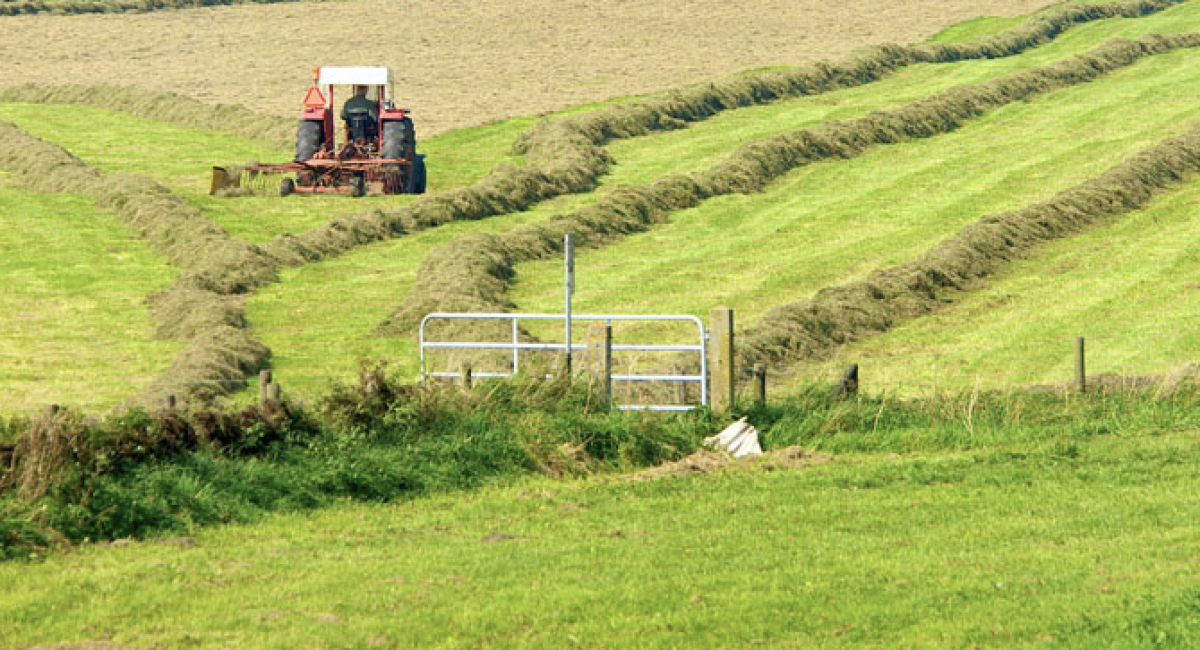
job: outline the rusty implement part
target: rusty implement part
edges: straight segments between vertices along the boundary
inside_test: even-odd
[[[212,166],[212,176],[209,195],[216,195],[219,190],[240,187],[241,178],[239,174],[230,174],[226,168],[218,166]]]

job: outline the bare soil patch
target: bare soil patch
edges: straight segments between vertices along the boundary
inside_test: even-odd
[[[651,92],[759,67],[840,58],[861,47],[884,42],[910,43],[922,40],[951,24],[983,15],[1019,16],[1050,4],[1045,0],[861,0],[852,3],[829,0],[423,0],[360,0],[351,2],[248,5],[138,14],[61,16],[39,15],[1,18],[5,37],[0,40],[0,85],[31,83],[117,84],[177,92],[211,103],[243,104],[260,112],[294,116],[315,65],[383,64],[396,70],[398,93],[425,135],[520,115],[530,115],[618,96]]]
[[[824,453],[808,451],[796,446],[766,452],[762,456],[734,459],[727,454],[708,450],[701,450],[681,459],[637,472],[623,478],[628,482],[637,482],[672,477],[712,473],[730,467],[753,467],[767,471],[795,469],[831,462],[835,457]]]

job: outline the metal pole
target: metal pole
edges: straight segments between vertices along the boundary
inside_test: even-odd
[[[568,379],[571,375],[572,371],[572,297],[574,290],[574,248],[573,233],[569,232],[564,236],[564,261],[565,315],[565,366]]]

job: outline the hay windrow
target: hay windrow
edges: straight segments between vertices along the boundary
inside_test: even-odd
[[[92,196],[99,206],[114,213],[156,252],[186,271],[164,289],[148,297],[150,310],[157,323],[157,336],[186,343],[185,349],[175,358],[169,370],[133,400],[141,404],[158,404],[168,393],[185,400],[207,401],[243,386],[246,375],[265,365],[270,351],[250,336],[240,295],[276,278],[275,263],[261,249],[229,235],[186,201],[150,179],[123,173],[104,175],[60,147],[30,135],[11,124],[0,122],[0,136],[8,146],[0,150],[0,168],[11,170],[31,190],[49,192],[67,191]]]
[[[0,89],[0,102],[77,105],[89,106],[123,112],[134,116],[184,127],[232,135],[265,142],[282,149],[289,149],[295,142],[296,120],[257,113],[243,106],[226,104],[210,105],[176,93],[152,91],[133,87],[36,84],[25,84],[18,86]]]
[[[666,220],[672,211],[692,207],[713,196],[756,191],[787,172],[815,161],[853,157],[873,146],[935,136],[955,130],[967,122],[1001,106],[1095,79],[1147,57],[1183,48],[1200,47],[1200,33],[1175,36],[1150,36],[1134,41],[1116,39],[1075,58],[990,81],[979,85],[955,88],[897,109],[875,112],[855,121],[833,122],[748,143],[709,170],[687,177],[668,175],[646,188],[620,187],[583,210],[542,223],[522,226],[502,236],[459,238],[430,252],[420,267],[417,280],[404,303],[379,328],[379,333],[397,335],[410,333],[425,313],[436,311],[503,311],[511,305],[505,293],[518,264],[557,253],[564,233],[575,232],[579,246],[598,246]]]
[[[302,0],[111,0],[99,1],[77,0],[50,2],[42,0],[5,0],[0,6],[0,16],[28,15],[42,13],[52,13],[58,15],[74,15],[94,13],[124,13],[133,12],[144,13],[154,11],[184,9],[215,6],[228,6],[240,4],[272,4],[288,2],[297,2]]]
[[[518,139],[513,148],[516,153],[529,154],[544,148],[557,147],[565,138],[581,138],[598,146],[612,140],[683,127],[688,123],[704,120],[722,111],[862,85],[876,81],[904,67],[918,63],[941,63],[1012,56],[1049,42],[1074,26],[1097,20],[1120,17],[1139,17],[1159,12],[1187,0],[1135,0],[1100,4],[1069,4],[978,42],[949,44],[931,43],[908,47],[897,45],[879,45],[843,63],[820,62],[792,70],[737,76],[719,82],[677,90],[665,96],[565,118],[540,122]]]
[[[475,220],[523,210],[557,195],[592,191],[613,160],[602,147],[613,140],[647,134],[654,131],[679,128],[727,110],[871,83],[907,65],[1011,56],[1050,41],[1073,26],[1100,19],[1143,16],[1161,11],[1186,0],[1138,0],[1094,5],[1068,5],[978,43],[910,46],[883,45],[843,64],[818,63],[791,71],[733,77],[720,82],[674,91],[664,97],[616,106],[575,116],[540,121],[513,144],[514,154],[527,156],[530,166],[500,165],[478,184],[423,198],[412,206],[339,217],[325,226],[302,234],[282,236],[266,245],[268,252],[285,264],[296,265],[340,254],[358,246],[454,221]]]
[[[888,330],[903,321],[935,311],[953,299],[954,294],[971,290],[981,280],[1040,244],[1077,233],[1119,215],[1145,206],[1153,197],[1192,178],[1200,169],[1200,127],[1142,152],[1100,176],[1061,193],[1047,201],[1018,211],[989,216],[968,226],[912,262],[877,271],[863,281],[824,289],[811,299],[781,306],[765,314],[758,324],[739,335],[739,350],[745,363],[783,363],[822,357],[837,347]]]

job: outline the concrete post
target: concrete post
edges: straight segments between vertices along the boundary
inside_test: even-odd
[[[729,307],[715,307],[710,314],[710,325],[709,360],[711,395],[711,407],[714,412],[728,413],[733,409],[735,401],[736,379],[734,333],[734,311]]]

